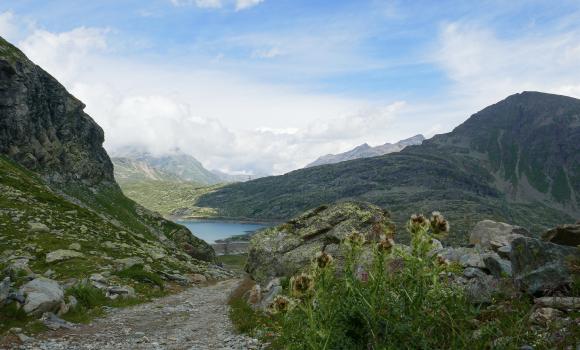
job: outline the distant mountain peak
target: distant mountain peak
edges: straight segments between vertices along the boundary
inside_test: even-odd
[[[310,167],[328,164],[333,164],[344,161],[356,159],[372,157],[384,155],[386,154],[400,151],[406,147],[412,145],[420,145],[425,139],[423,135],[419,134],[400,141],[394,144],[388,143],[379,146],[373,147],[366,143],[360,145],[347,152],[336,154],[328,154],[319,158],[305,167]]]

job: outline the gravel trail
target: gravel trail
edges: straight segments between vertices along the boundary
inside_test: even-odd
[[[20,349],[43,349],[47,350],[82,349],[108,350],[135,349],[262,349],[258,341],[243,335],[236,334],[228,317],[227,300],[229,294],[239,283],[240,279],[230,279],[213,285],[201,287],[192,287],[180,293],[159,299],[152,302],[122,309],[113,309],[107,316],[94,320],[90,325],[83,325],[75,329],[64,331],[49,332],[21,346]]]

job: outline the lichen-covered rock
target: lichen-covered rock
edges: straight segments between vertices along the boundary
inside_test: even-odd
[[[516,238],[524,236],[529,236],[529,232],[519,226],[515,226],[500,222],[496,222],[491,220],[482,220],[477,223],[470,233],[469,243],[480,247],[484,249],[496,249],[508,245]]]
[[[77,258],[84,257],[84,254],[77,251],[62,249],[60,249],[46,254],[46,262],[49,263],[57,262],[67,260],[74,258]]]
[[[562,289],[568,287],[572,281],[572,272],[571,268],[573,264],[577,264],[580,259],[580,251],[578,248],[559,245],[533,238],[527,237],[516,238],[512,243],[511,262],[514,281],[519,288],[530,294],[536,295]]]
[[[215,252],[211,246],[206,242],[196,237],[185,227],[180,227],[182,228],[177,229],[170,234],[169,238],[175,242],[180,248],[186,252],[191,256],[196,259],[211,262],[215,261]]]
[[[39,277],[25,284],[20,288],[26,297],[23,309],[27,314],[38,316],[42,315],[45,312],[56,312],[60,307],[64,299],[64,292],[60,285],[56,281],[42,277]]]
[[[307,212],[281,225],[267,229],[256,234],[251,240],[247,270],[256,281],[263,284],[275,277],[290,276],[310,264],[317,252],[324,250],[334,256],[339,265],[343,259],[340,245],[344,238],[353,231],[357,231],[365,236],[368,241],[376,241],[381,233],[394,229],[388,213],[377,206],[368,203],[358,202],[343,202],[330,206],[322,206]]]
[[[547,231],[542,235],[542,239],[556,244],[571,246],[577,247],[580,246],[580,224],[573,224],[569,225],[562,225]]]

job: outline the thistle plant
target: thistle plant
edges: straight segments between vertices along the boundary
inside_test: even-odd
[[[433,247],[433,239],[440,239],[444,237],[448,234],[450,226],[447,220],[438,212],[433,212],[431,217],[429,220],[422,214],[413,214],[407,223],[407,229],[411,236],[411,245],[414,256],[421,258],[425,258],[427,254]]]

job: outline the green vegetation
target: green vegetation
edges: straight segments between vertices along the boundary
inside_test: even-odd
[[[152,272],[146,271],[144,269],[144,265],[138,264],[133,266],[126,269],[120,271],[116,273],[117,276],[126,278],[134,280],[139,282],[159,286],[162,290],[164,287],[164,283],[160,276]]]
[[[235,271],[243,272],[248,258],[247,254],[233,254],[231,255],[223,255],[217,256],[216,260],[218,263],[222,263],[225,268]]]
[[[120,185],[125,195],[149,209],[160,213],[167,216],[194,217],[211,217],[216,215],[216,211],[209,208],[196,207],[195,203],[201,195],[214,191],[223,185],[204,186],[190,182],[177,182],[153,180],[142,180],[140,181],[120,181]]]
[[[491,305],[474,305],[465,296],[462,289],[450,281],[449,276],[461,273],[461,267],[446,264],[428,253],[431,248],[431,237],[445,233],[419,217],[410,219],[407,227],[412,239],[411,252],[393,247],[391,237],[383,236],[373,249],[373,260],[368,269],[362,269],[366,264],[361,254],[364,237],[354,231],[344,242],[346,260],[343,266],[338,265],[327,253],[318,254],[308,272],[293,277],[282,295],[275,297],[268,314],[257,312],[241,299],[235,299],[230,303],[232,320],[239,330],[272,342],[272,348],[287,349],[484,349],[494,348],[509,349],[527,345],[540,349],[574,346],[580,331],[580,327],[572,325],[567,337],[553,338],[549,336],[559,329],[559,324],[549,324],[545,327],[532,326],[530,319],[532,307],[529,298],[508,291],[495,296]]]

